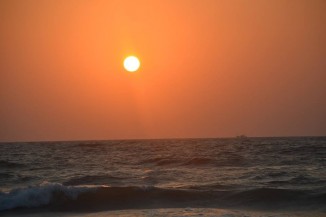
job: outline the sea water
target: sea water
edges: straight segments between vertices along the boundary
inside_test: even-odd
[[[42,213],[53,214],[63,213],[83,215],[103,212],[107,213],[128,211],[131,216],[147,209],[145,216],[156,215],[168,216],[168,211],[180,213],[173,216],[190,216],[190,209],[195,216],[199,209],[205,210],[199,216],[216,211],[216,216],[231,215],[238,216],[234,211],[228,213],[219,211],[219,215],[217,209],[230,210],[242,210],[259,212],[298,213],[317,213],[322,217],[326,212],[326,137],[258,138],[239,137],[238,138],[201,139],[124,140],[100,141],[35,142],[27,143],[0,143],[0,214],[13,215],[19,213]]]

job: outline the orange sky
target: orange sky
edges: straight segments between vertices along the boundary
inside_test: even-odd
[[[271,1],[249,0],[112,0],[108,1],[94,0],[0,0],[0,141],[69,140],[192,137],[225,137],[246,134],[250,136],[281,136],[326,135],[326,0],[275,0]],[[123,59],[130,54],[138,56],[142,64],[138,73],[128,73],[123,68]]]

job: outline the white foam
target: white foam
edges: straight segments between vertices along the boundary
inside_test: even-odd
[[[56,183],[51,183],[45,182],[38,186],[31,187],[11,190],[9,193],[0,193],[0,210],[6,210],[21,207],[37,207],[49,204],[52,198],[53,192],[62,192],[68,197],[75,200],[80,193],[94,190],[97,188],[91,187],[80,187],[64,186],[60,184]]]

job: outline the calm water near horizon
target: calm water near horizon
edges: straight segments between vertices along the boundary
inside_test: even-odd
[[[99,141],[45,142],[23,143],[0,143],[0,212],[10,212],[14,210],[58,212],[90,212],[110,210],[158,208],[179,208],[192,207],[261,210],[286,210],[319,211],[325,214],[326,206],[326,137],[293,137],[291,138],[250,138],[192,139],[130,140]]]

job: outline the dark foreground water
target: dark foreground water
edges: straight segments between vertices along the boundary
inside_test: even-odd
[[[326,137],[306,137],[304,138],[241,138],[219,139],[180,139],[156,140],[98,141],[62,142],[12,143],[0,143],[0,214],[19,210],[26,212],[45,210],[49,212],[92,212],[106,210],[160,208],[183,208],[188,207],[225,208],[255,210],[306,210],[325,212],[326,208]]]

